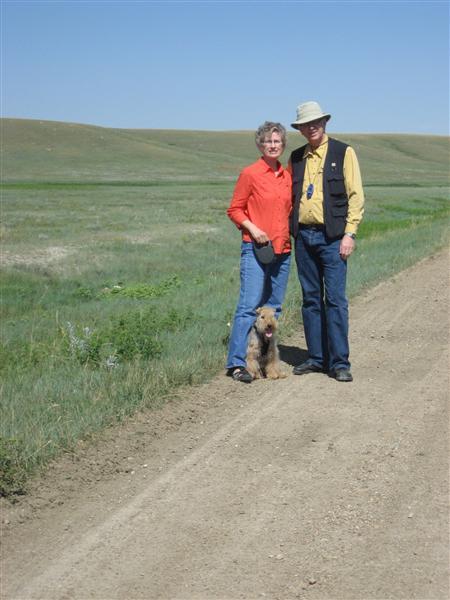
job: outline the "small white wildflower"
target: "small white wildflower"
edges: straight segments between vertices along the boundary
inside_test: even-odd
[[[88,327],[83,328],[84,338],[76,336],[76,334],[74,325],[70,322],[67,322],[67,329],[69,337],[69,341],[70,349],[73,354],[79,355],[85,353],[89,352],[89,339],[92,335],[93,331]]]
[[[106,359],[105,363],[107,368],[114,368],[118,366],[119,365],[119,361],[117,356],[115,355],[111,355]]]

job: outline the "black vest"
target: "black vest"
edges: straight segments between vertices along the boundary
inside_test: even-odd
[[[345,186],[343,168],[345,152],[348,145],[332,138],[328,138],[328,148],[323,171],[323,204],[325,231],[326,235],[329,239],[337,239],[343,236],[345,229],[348,210],[348,197]],[[290,231],[292,236],[297,237],[299,226],[299,210],[302,193],[306,160],[304,156],[306,145],[293,151],[290,158],[292,170],[292,198],[293,208],[290,219]]]

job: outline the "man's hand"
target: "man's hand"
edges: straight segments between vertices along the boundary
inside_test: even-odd
[[[350,256],[354,249],[356,244],[354,239],[348,235],[344,235],[341,240],[340,244],[340,248],[339,252],[342,259],[345,260]]]

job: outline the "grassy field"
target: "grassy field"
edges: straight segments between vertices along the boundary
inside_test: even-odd
[[[239,168],[258,157],[251,132],[216,132],[116,130],[71,124],[7,119],[2,121],[2,185],[1,356],[0,493],[21,491],[26,475],[62,451],[73,449],[78,440],[122,419],[134,411],[160,405],[175,386],[205,381],[223,367],[230,322],[236,304],[239,281],[239,234],[225,214]],[[336,135],[354,145],[360,157],[367,199],[366,215],[358,237],[358,250],[351,260],[348,289],[351,295],[402,269],[448,243],[448,137],[376,135]],[[299,288],[293,268],[280,333],[286,338],[299,327]],[[294,132],[289,139],[291,149],[302,141]]]

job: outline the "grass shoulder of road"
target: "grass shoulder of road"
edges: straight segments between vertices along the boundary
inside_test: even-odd
[[[83,307],[78,306],[73,322],[51,321],[55,309],[44,310],[33,318],[32,329],[24,327],[19,336],[25,345],[7,348],[4,363],[2,442],[0,448],[0,479],[3,493],[23,492],[28,475],[59,453],[74,450],[79,440],[124,419],[135,411],[160,406],[176,386],[204,382],[223,367],[229,328],[232,314],[237,287],[237,270],[232,267],[227,276],[215,274],[208,282],[199,276],[195,282],[169,279],[158,288],[122,288],[110,296],[86,300]],[[361,239],[350,266],[349,291],[351,296],[433,253],[448,243],[448,223],[436,221]],[[299,328],[300,293],[296,276],[292,270],[280,336],[287,338]],[[95,314],[104,310],[103,319],[96,319]]]

